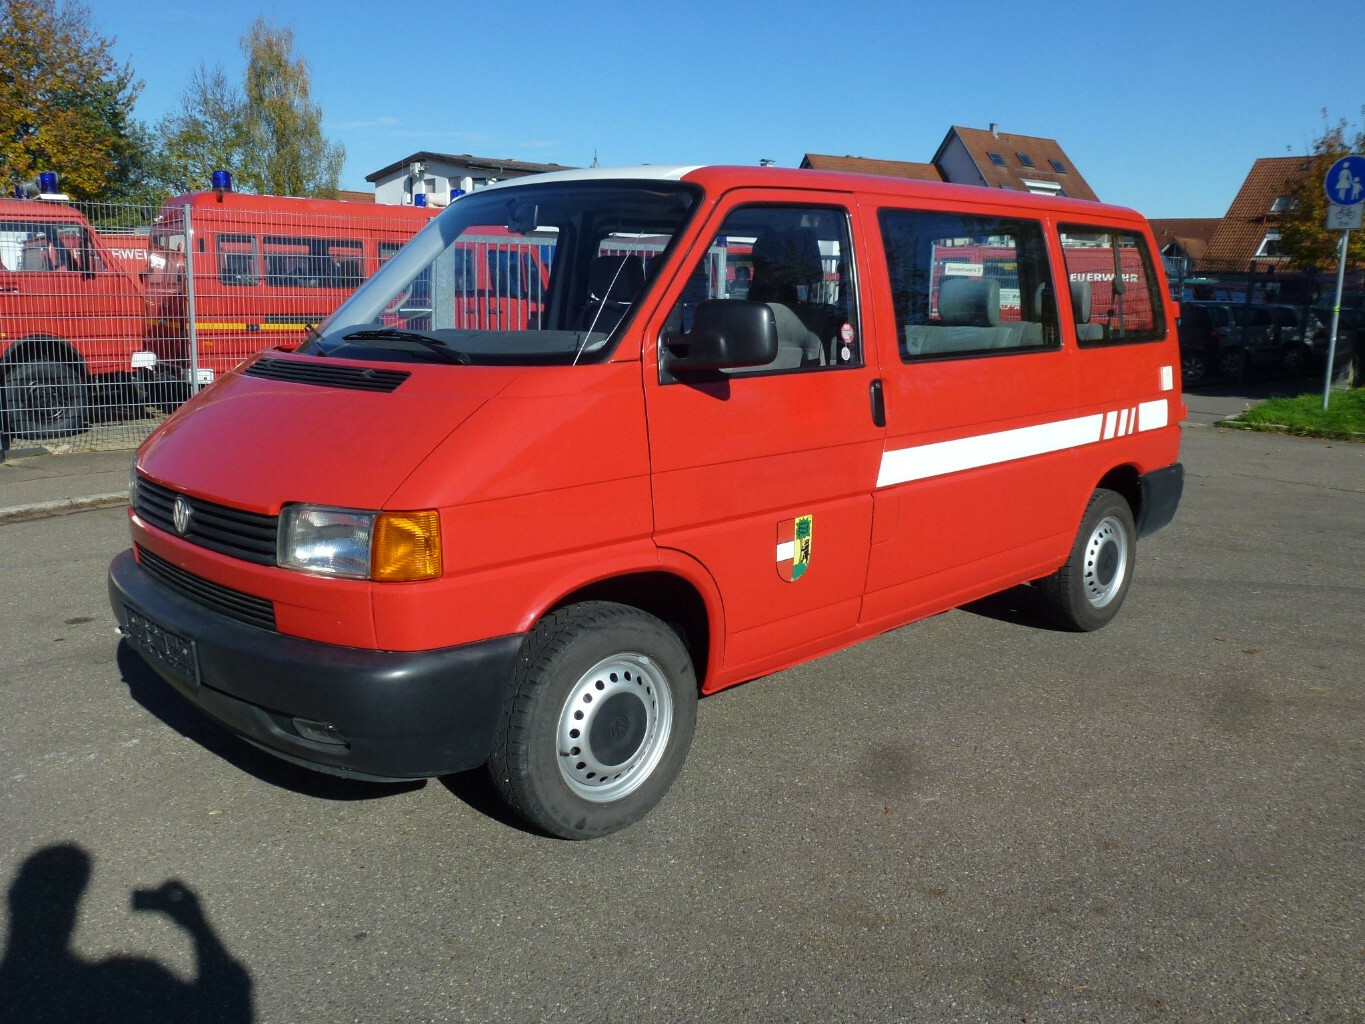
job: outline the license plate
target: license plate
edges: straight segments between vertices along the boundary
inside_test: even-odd
[[[126,619],[125,636],[134,647],[147,658],[171,670],[176,676],[192,686],[199,685],[199,673],[197,652],[194,641],[165,628],[125,603],[124,607]]]

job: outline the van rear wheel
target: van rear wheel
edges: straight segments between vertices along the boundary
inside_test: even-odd
[[[488,766],[493,784],[508,807],[530,825],[549,834],[572,840],[608,835],[638,820],[658,803],[683,765],[695,727],[697,684],[690,656],[676,633],[656,617],[633,607],[605,602],[590,602],[567,607],[546,617],[528,636],[516,669],[512,696],[503,714]]]
[[[1067,562],[1056,572],[1036,583],[1045,613],[1058,625],[1074,631],[1091,631],[1101,628],[1115,617],[1126,596],[1134,569],[1136,532],[1132,512],[1126,500],[1116,492],[1098,488],[1090,499]]]

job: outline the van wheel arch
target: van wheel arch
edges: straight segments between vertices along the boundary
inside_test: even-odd
[[[713,632],[704,597],[689,581],[673,573],[657,571],[630,574],[594,582],[565,595],[544,612],[548,616],[568,606],[591,601],[604,601],[636,608],[658,618],[678,634],[692,661],[699,687],[704,688],[711,650]]]
[[[1104,489],[1115,492],[1124,498],[1128,505],[1134,521],[1141,521],[1142,491],[1139,472],[1134,465],[1124,465],[1112,468],[1097,482],[1092,490]]]

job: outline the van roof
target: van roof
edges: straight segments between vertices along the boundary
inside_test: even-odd
[[[354,218],[389,219],[407,217],[424,222],[440,212],[440,208],[377,204],[368,202],[349,202],[340,200],[288,197],[215,190],[186,193],[166,200],[161,209],[163,214],[187,205],[197,210],[215,208],[234,211],[281,212],[319,216],[327,215]]]
[[[1002,203],[1058,211],[1075,211],[1078,216],[1087,213],[1092,218],[1097,209],[1134,216],[1140,216],[1128,208],[1068,197],[1058,197],[994,188],[857,173],[760,166],[641,165],[622,167],[600,167],[522,176],[489,186],[496,189],[515,188],[544,183],[580,181],[635,180],[683,181],[698,184],[711,193],[742,187],[767,187],[871,192],[979,205]]]

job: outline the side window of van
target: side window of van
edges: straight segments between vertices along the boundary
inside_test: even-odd
[[[1165,337],[1164,307],[1158,298],[1151,258],[1142,236],[1130,231],[1111,230],[1103,226],[1073,225],[1060,226],[1061,237],[1078,343],[1084,346],[1150,341]]]
[[[218,274],[220,282],[226,285],[247,286],[256,286],[259,282],[256,237],[251,234],[218,234],[216,240],[218,255]]]
[[[266,236],[262,240],[264,253],[266,284],[273,287],[296,288],[355,288],[364,280],[363,246],[360,241],[296,237]]]
[[[970,355],[1005,354],[1058,348],[1060,342],[1055,296],[1041,224],[1035,221],[958,213],[885,209],[879,212],[902,358],[907,361]]]
[[[778,355],[766,365],[723,371],[732,376],[861,365],[862,355],[848,218],[843,208],[753,205],[738,208],[730,213],[699,263],[693,267],[683,295],[670,313],[667,330],[687,332],[697,303],[707,300],[744,299],[766,303],[772,309],[778,332]]]

